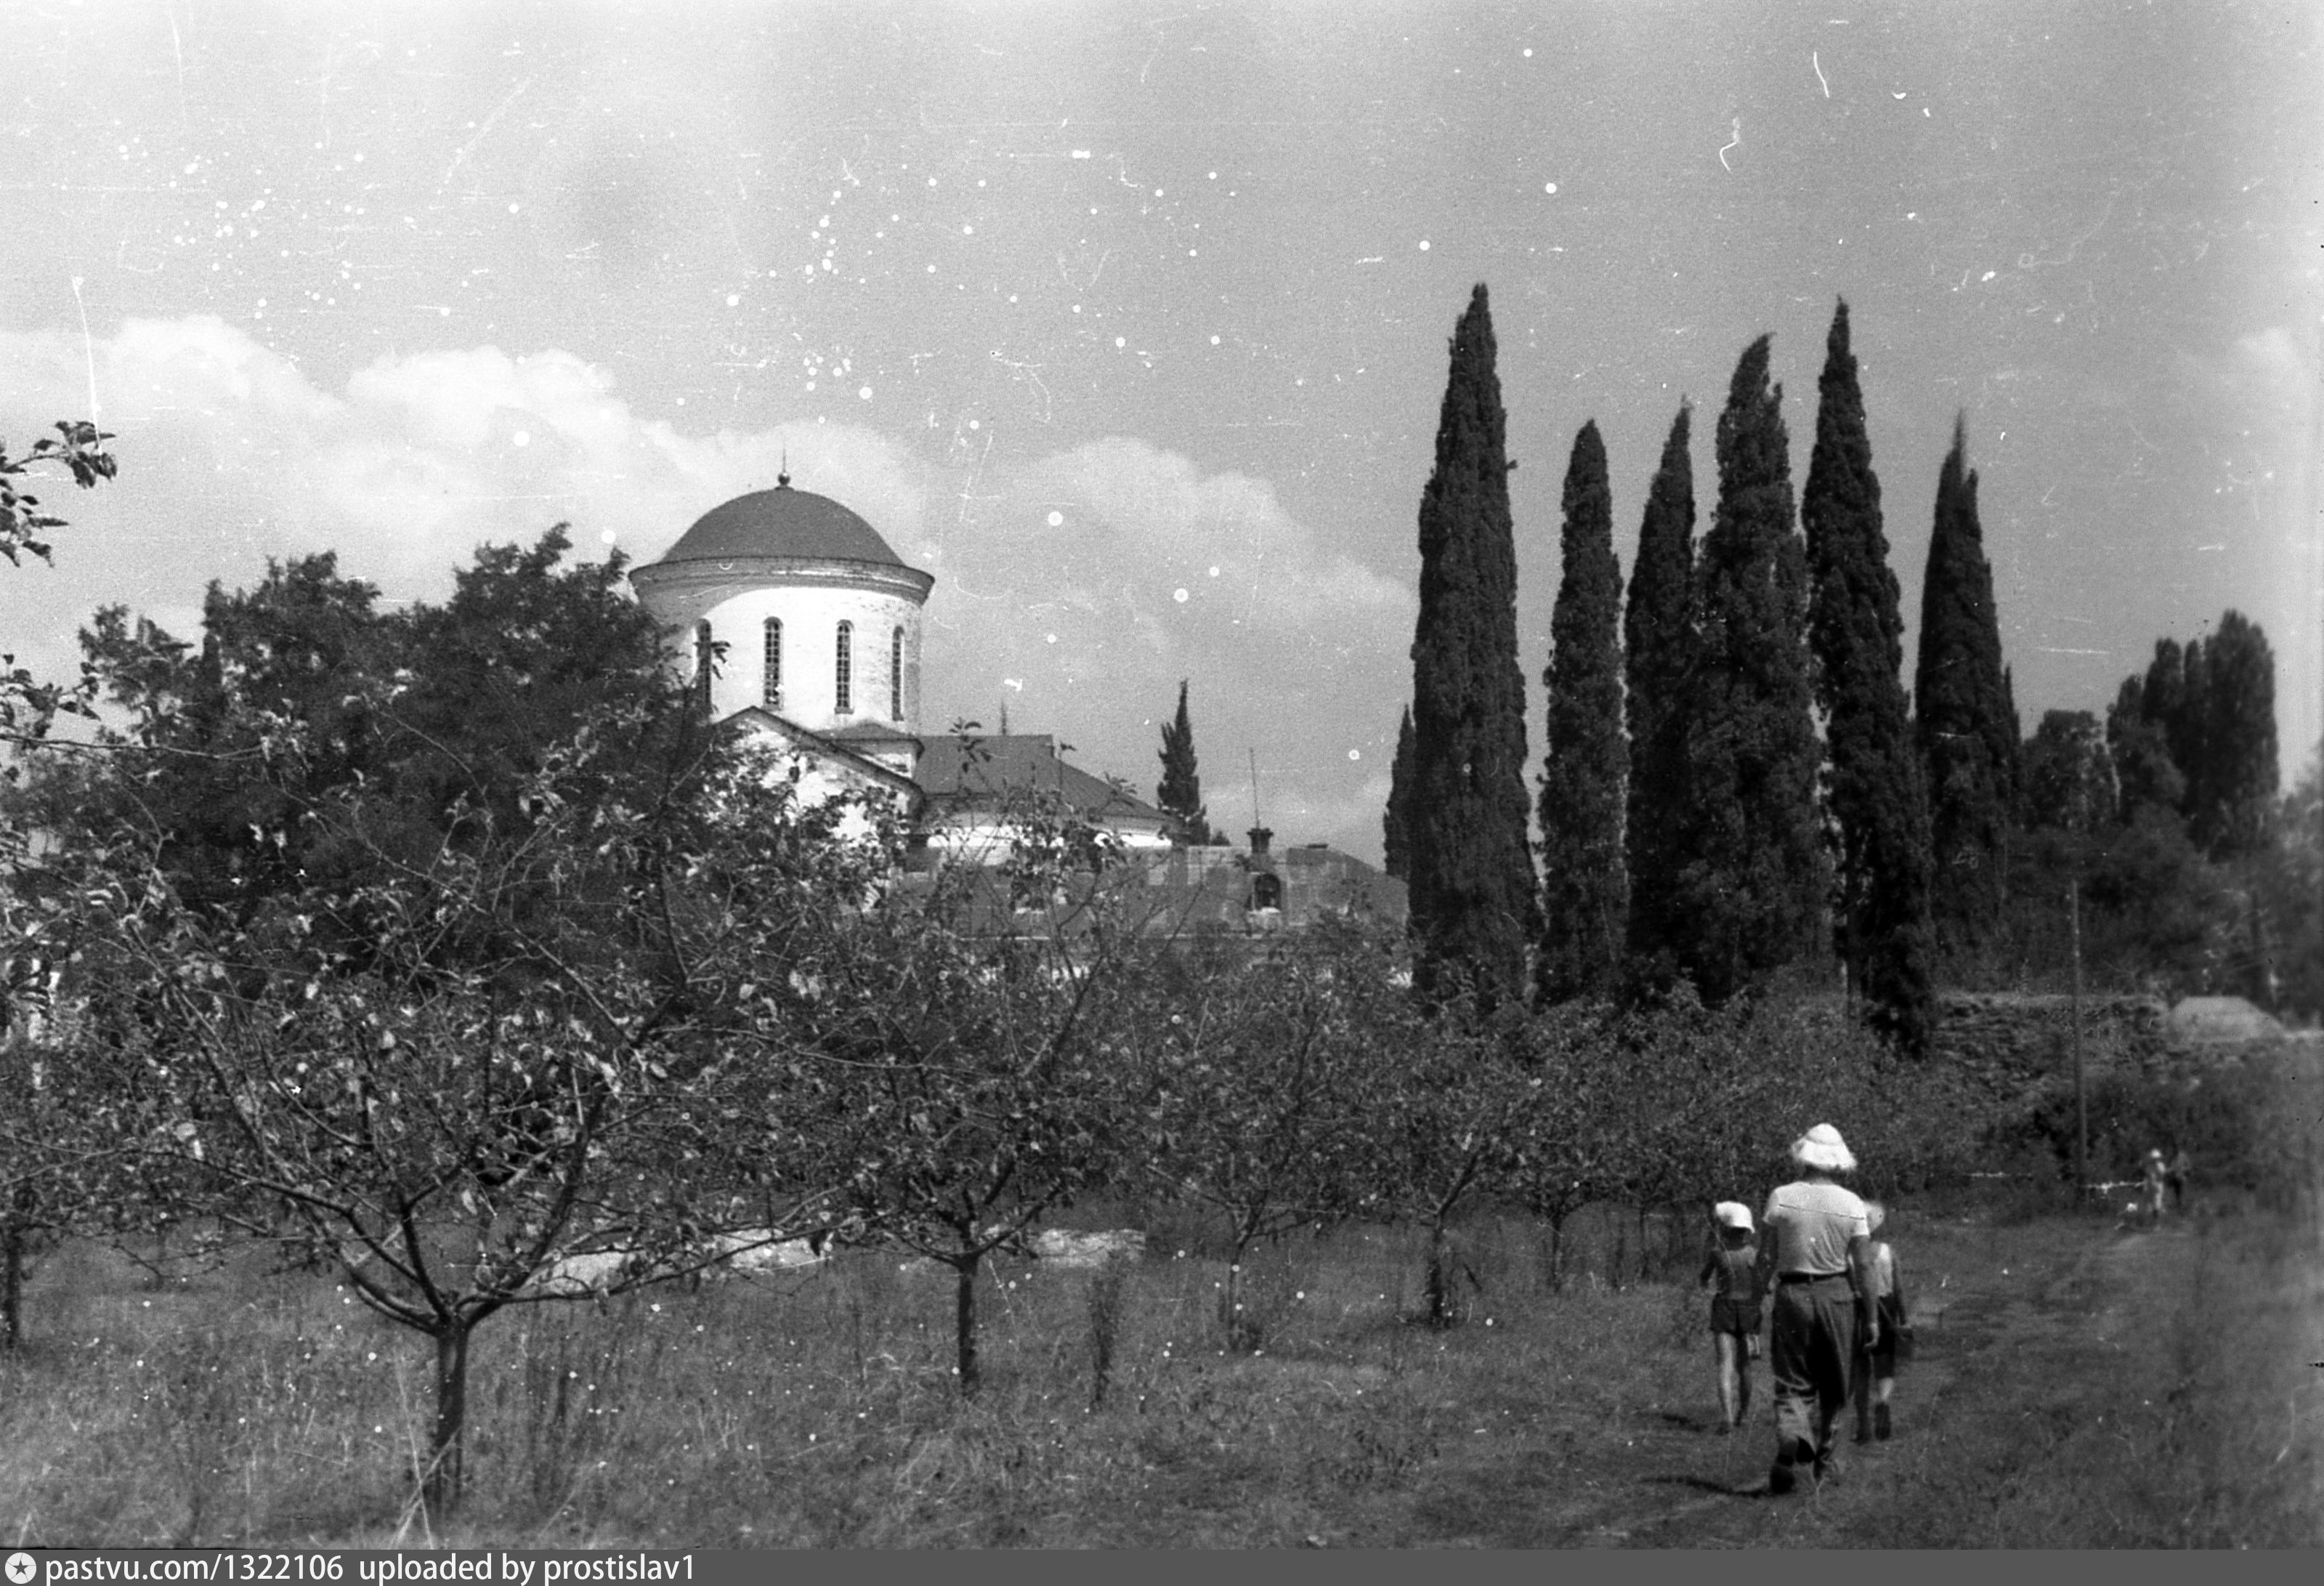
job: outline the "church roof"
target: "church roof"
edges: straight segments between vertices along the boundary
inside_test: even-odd
[[[752,558],[839,560],[903,566],[899,557],[862,517],[835,501],[815,493],[795,489],[785,483],[773,489],[747,493],[726,502],[698,519],[662,558],[663,565],[692,561],[733,561]]]
[[[918,783],[934,804],[945,808],[995,808],[1004,807],[1014,798],[1037,791],[1056,793],[1067,806],[1085,817],[1166,823],[1167,816],[1139,798],[1065,761],[1057,752],[1054,739],[1048,734],[925,735],[917,776]]]

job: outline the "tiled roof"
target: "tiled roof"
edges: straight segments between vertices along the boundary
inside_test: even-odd
[[[932,804],[972,807],[998,805],[1035,791],[1054,792],[1082,815],[1162,821],[1167,818],[1151,805],[1061,760],[1048,734],[936,735],[925,736],[916,779]]]

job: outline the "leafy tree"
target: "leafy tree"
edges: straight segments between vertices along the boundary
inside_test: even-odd
[[[817,1159],[833,1163],[841,1203],[852,1220],[953,1271],[957,1377],[964,1397],[982,1386],[974,1291],[986,1256],[1021,1244],[1043,1218],[1102,1182],[1118,1161],[1122,1071],[1130,1062],[1110,1008],[1129,982],[1121,968],[1137,940],[1119,921],[1107,872],[1120,855],[1052,796],[1024,799],[1010,819],[1042,831],[1019,845],[1016,873],[996,881],[1019,900],[1006,931],[981,928],[989,879],[969,866],[951,867],[921,890],[890,890],[872,908],[826,912],[821,936],[788,954],[788,970],[807,1002],[792,1037],[819,1083],[818,1098],[799,1124]]]
[[[1990,567],[1985,556],[1977,504],[1977,475],[1966,466],[1965,421],[1957,421],[1953,443],[1941,471],[1932,534],[1924,578],[1914,691],[1916,736],[1929,792],[1935,869],[1933,908],[1941,945],[1956,953],[1973,952],[1985,942],[1997,918],[2006,890],[2007,833],[2017,794],[2015,761],[2017,735],[2004,673]]]
[[[2277,845],[2271,861],[2260,870],[2259,903],[2268,922],[2269,936],[2282,945],[2276,1004],[2286,1011],[2313,1020],[2324,1017],[2324,746],[2320,748],[2280,807],[2276,824]]]
[[[1852,986],[1871,1002],[1880,1023],[1911,1053],[1924,1051],[1932,1019],[1929,814],[1901,676],[1902,629],[1897,583],[1888,566],[1878,482],[1873,467],[1845,301],[1834,312],[1821,382],[1817,433],[1801,507],[1812,586],[1808,614],[1819,704],[1824,713],[1829,755],[1829,801],[1836,830],[1835,942]]]
[[[1620,575],[1612,547],[1610,496],[1603,444],[1593,420],[1577,434],[1564,484],[1561,581],[1552,616],[1552,659],[1544,678],[1548,692],[1546,754],[1540,796],[1545,931],[1536,968],[1543,997],[1554,1001],[1611,991],[1619,970],[1627,932],[1628,887],[1623,848],[1624,802],[1628,780],[1628,746],[1623,730]]]
[[[1162,810],[1176,818],[1185,841],[1200,846],[1211,843],[1211,834],[1203,800],[1188,705],[1187,683],[1182,679],[1175,720],[1163,727],[1161,752],[1162,776],[1156,800]]]
[[[1807,587],[1803,549],[1796,529],[1780,390],[1768,380],[1768,337],[1748,346],[1737,367],[1718,429],[1720,501],[1698,567],[1701,632],[1685,705],[1687,805],[1683,818],[1684,859],[1674,897],[1674,918],[1682,933],[1678,959],[1705,1000],[1716,1005],[1813,949],[1821,922],[1827,873],[1816,792],[1821,753],[1815,735],[1807,643]]]
[[[1505,1182],[1516,1118],[1530,1081],[1511,1051],[1513,1020],[1480,1021],[1470,1006],[1443,1004],[1374,1028],[1381,1052],[1397,1054],[1401,1061],[1375,1064],[1365,1103],[1370,1119],[1359,1176],[1365,1188],[1365,1214],[1384,1222],[1417,1224],[1427,1235],[1423,1288],[1425,1321],[1433,1327],[1447,1327],[1461,1318],[1459,1259],[1449,1236],[1453,1218]]]
[[[2216,859],[2259,853],[2267,846],[2280,787],[2274,712],[2274,660],[2260,627],[2232,609],[2225,613],[2210,641],[2189,647],[2186,702],[2187,736],[2200,742],[2200,759],[2180,765],[2188,780],[2189,814],[2193,838]]]
[[[1648,985],[1665,985],[1674,973],[1683,929],[1674,908],[1684,852],[1681,827],[1686,805],[1684,700],[1697,645],[1692,541],[1694,511],[1689,445],[1691,410],[1683,404],[1672,425],[1648,495],[1632,572],[1624,622],[1630,758],[1625,830],[1628,890],[1628,945],[1634,967]]]
[[[2019,758],[2024,782],[2024,809],[2028,828],[2091,833],[2115,822],[2118,800],[2116,775],[2104,730],[2089,711],[2046,711],[2035,733],[2025,744]]]
[[[2145,712],[2146,683],[2137,675],[2126,678],[2107,715],[2106,733],[2117,794],[2116,808],[2121,819],[2128,823],[2144,808],[2176,813],[2185,799],[2186,783],[2171,755],[2167,734],[2161,722]],[[2169,645],[2175,657],[2176,646],[2165,639],[2158,648],[2158,662],[2162,646]]]
[[[27,1030],[43,1007],[57,958],[57,929],[63,902],[51,891],[23,884],[30,846],[26,829],[14,819],[0,821],[0,1352],[14,1352],[22,1340],[21,1296],[28,1259],[61,1224],[71,1200],[60,1183],[60,1170],[72,1167],[51,1153],[56,1089]],[[0,444],[0,552],[15,567],[26,554],[51,562],[51,532],[66,525],[21,485],[36,471],[60,467],[82,489],[116,476],[116,461],[104,447],[112,436],[87,421],[59,420],[56,438],[42,437],[19,456]],[[22,773],[18,755],[44,746],[59,714],[88,714],[87,689],[42,683],[8,655],[0,655],[0,742],[12,756],[0,770],[0,785],[12,789]]]
[[[1127,1032],[1144,1056],[1148,1125],[1147,1169],[1166,1193],[1224,1215],[1230,1247],[1229,1279],[1220,1299],[1222,1327],[1232,1348],[1251,1351],[1264,1342],[1264,1321],[1247,1306],[1241,1278],[1254,1243],[1349,1214],[1361,1199],[1361,1145],[1378,1119],[1370,1101],[1379,1083],[1401,1064],[1402,1052],[1388,1050],[1381,1035],[1406,1021],[1386,945],[1355,932],[1328,927],[1305,942],[1285,944],[1249,968],[1219,959],[1191,961],[1178,952],[1147,972],[1171,1009],[1132,1019]]]
[[[1419,510],[1420,602],[1413,647],[1415,737],[1407,834],[1411,921],[1417,949],[1416,980],[1425,994],[1442,997],[1471,984],[1484,1005],[1524,997],[1526,949],[1540,936],[1539,898],[1530,853],[1525,772],[1524,681],[1517,661],[1516,572],[1501,404],[1487,290],[1480,282],[1455,328],[1432,471]]]
[[[84,1140],[121,1152],[134,1166],[103,1187],[118,1219],[203,1218],[334,1267],[363,1305],[435,1342],[436,1412],[426,1493],[442,1509],[460,1499],[469,1345],[476,1327],[509,1305],[570,1296],[576,1263],[613,1289],[696,1268],[730,1251],[740,1230],[803,1231],[829,1190],[806,1169],[820,1160],[791,1126],[803,1078],[779,976],[794,940],[866,881],[861,863],[790,804],[790,784],[749,756],[698,758],[638,798],[639,781],[608,761],[650,733],[596,710],[521,784],[509,820],[485,811],[418,862],[374,837],[374,787],[358,779],[328,790],[301,814],[318,839],[363,860],[282,888],[254,909],[189,901],[150,855],[134,847],[64,846],[51,858],[85,912],[56,1038],[59,1068],[106,1079],[78,1127]],[[629,710],[683,715],[684,690],[675,683]]]
[[[1400,880],[1408,878],[1410,837],[1410,798],[1413,776],[1414,733],[1411,712],[1408,705],[1402,713],[1391,772],[1390,792],[1383,819],[1384,872]]]

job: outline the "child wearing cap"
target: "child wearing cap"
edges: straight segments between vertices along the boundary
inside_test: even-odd
[[[1723,1414],[1722,1435],[1732,1432],[1748,1415],[1750,1396],[1749,1360],[1759,1353],[1758,1334],[1761,1320],[1761,1295],[1757,1249],[1751,1212],[1743,1203],[1719,1202],[1713,1209],[1714,1237],[1699,1277],[1699,1285],[1715,1286],[1710,1312],[1718,1371],[1718,1388]]]

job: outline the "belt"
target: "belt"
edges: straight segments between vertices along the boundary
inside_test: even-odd
[[[1784,1273],[1778,1275],[1777,1281],[1779,1285],[1792,1285],[1831,1281],[1846,1281],[1848,1275],[1844,1273],[1821,1274]]]

